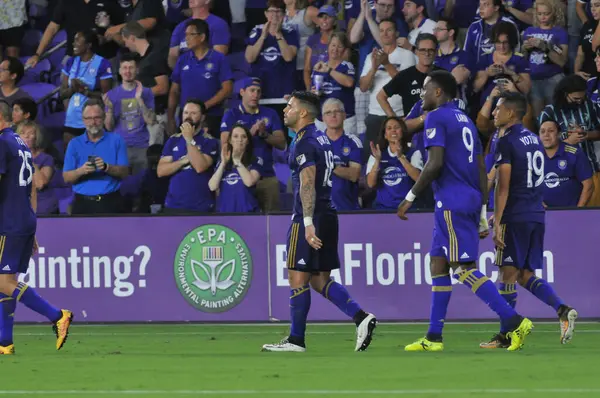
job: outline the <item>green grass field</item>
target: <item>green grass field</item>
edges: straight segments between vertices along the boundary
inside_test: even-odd
[[[497,327],[491,324],[448,324],[445,333],[446,352],[440,353],[404,353],[403,346],[426,332],[426,325],[379,324],[373,344],[367,352],[354,353],[354,325],[308,325],[307,353],[260,353],[261,344],[277,341],[287,333],[287,325],[248,326],[244,325],[145,325],[101,326],[74,325],[68,342],[63,350],[56,353],[50,327],[16,326],[16,356],[0,356],[0,396],[54,396],[167,397],[190,396],[238,397],[375,396],[430,397],[536,397],[557,396],[600,397],[600,382],[597,367],[600,362],[600,323],[578,324],[574,340],[570,345],[560,346],[557,324],[537,324],[523,351],[512,353],[501,350],[480,350],[477,343],[490,337]]]

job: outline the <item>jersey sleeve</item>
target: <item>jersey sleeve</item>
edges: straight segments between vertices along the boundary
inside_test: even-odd
[[[402,88],[404,85],[403,81],[402,83],[403,72],[399,72],[396,76],[389,81],[383,88],[383,90],[389,98],[390,97],[391,97],[402,92]]]
[[[364,77],[368,75],[372,67],[372,61],[371,54],[368,54],[364,61],[362,72],[360,76],[360,77]]]
[[[375,159],[371,154],[367,162],[366,170],[366,174],[369,174],[370,172],[373,168],[376,160]]]
[[[354,162],[359,164],[362,165],[362,151],[363,147],[362,143],[358,137],[354,136],[350,136],[350,149],[349,160],[350,162]]]
[[[75,143],[72,141],[68,144],[64,158],[63,171],[71,171],[77,169],[76,158],[76,154]]]
[[[231,36],[230,32],[229,27],[225,21],[221,21],[217,24],[214,24],[210,33],[211,35],[213,47],[215,45],[229,45],[231,40]]]
[[[424,144],[425,148],[434,147],[432,146],[445,147],[446,145],[445,139],[446,137],[446,127],[443,121],[443,115],[440,115],[439,111],[427,114],[425,121],[425,127]]]
[[[162,152],[161,157],[172,157],[173,155],[173,144],[174,140],[173,138],[169,138],[165,144]]]
[[[101,80],[112,79],[113,75],[112,74],[112,70],[111,65],[109,61],[105,59],[103,59],[100,65],[98,73],[98,79]]]
[[[316,150],[314,146],[310,142],[308,139],[301,140],[296,143],[295,152],[294,150],[295,161],[298,166],[298,172],[300,172],[304,169],[308,167],[312,166],[316,164]]]
[[[246,45],[251,46],[255,44],[256,44],[262,33],[263,27],[264,29],[263,25],[256,25],[252,30],[249,35],[249,36],[246,40]]]
[[[592,167],[588,158],[584,152],[579,147],[575,154],[576,159],[575,168],[576,176],[578,181],[582,182],[592,177],[594,173]]]
[[[225,57],[223,57],[221,64],[221,66],[219,72],[219,81],[222,83],[233,80],[233,75],[231,67],[229,60]]]
[[[174,30],[171,36],[170,42],[170,46],[171,48],[175,47],[179,47],[182,40],[182,33],[186,25],[187,20],[178,24]]]
[[[0,175],[2,175],[6,173],[8,169],[8,161],[9,163],[8,157],[9,153],[7,144],[4,140],[0,140]]]
[[[508,139],[499,139],[497,144],[495,156],[495,167],[498,167],[503,164],[512,164],[512,156],[511,145]]]
[[[230,109],[225,112],[223,116],[222,121],[220,128],[221,133],[226,131],[231,132],[231,130],[236,121],[235,118],[234,114],[232,109]]]

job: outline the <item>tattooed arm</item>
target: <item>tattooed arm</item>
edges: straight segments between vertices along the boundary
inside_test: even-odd
[[[316,197],[315,183],[316,167],[317,166],[313,165],[303,169],[300,173],[300,188],[299,193],[302,204],[304,218],[313,217],[315,205]]]

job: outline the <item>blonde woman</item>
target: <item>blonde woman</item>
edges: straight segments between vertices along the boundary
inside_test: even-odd
[[[552,103],[554,89],[563,77],[563,69],[568,60],[568,32],[564,29],[565,23],[564,7],[560,0],[536,0],[534,7],[534,26],[527,28],[523,34],[523,42],[522,49],[527,54],[530,65],[530,74],[532,82],[532,88],[530,92],[530,98],[535,116],[539,115],[546,105]]]

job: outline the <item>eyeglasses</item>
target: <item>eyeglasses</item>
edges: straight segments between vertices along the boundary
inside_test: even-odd
[[[417,51],[422,54],[432,55],[435,54],[436,50],[437,49],[418,49]]]
[[[432,30],[435,32],[442,31],[447,31],[450,29],[446,28],[440,28],[436,27]]]
[[[265,12],[268,14],[272,14],[270,15],[277,14],[283,14],[284,12],[283,10],[279,9],[270,9]]]

